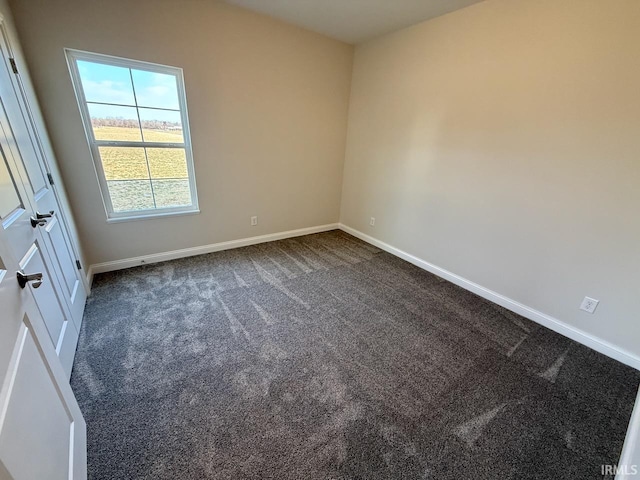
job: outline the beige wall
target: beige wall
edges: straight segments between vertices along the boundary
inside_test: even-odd
[[[640,1],[634,0],[490,0],[358,46],[355,53],[341,219],[345,224],[640,356]],[[577,309],[585,294],[602,301],[593,316]],[[370,216],[376,217],[375,228],[368,225]]]
[[[640,3],[636,0],[490,0],[358,46],[351,80],[352,47],[270,19],[212,1],[126,0],[91,2],[80,0],[14,0],[12,6],[90,264],[337,221],[340,207],[347,107],[352,80],[341,216],[343,223],[640,356],[640,215]],[[199,215],[107,225],[63,53],[64,46],[184,67],[201,211]],[[577,310],[585,294],[602,300],[594,316]],[[249,227],[250,215],[260,215],[260,227]],[[376,227],[368,226],[370,216],[376,216]]]
[[[10,2],[22,43],[80,232],[80,236],[89,264],[336,222],[339,213],[353,47],[272,19],[212,1],[192,0],[120,0],[98,1],[74,0],[22,0]],[[107,224],[96,178],[62,48],[67,47],[182,67],[184,72],[201,214],[113,224]],[[259,227],[250,227],[251,215],[259,215]]]

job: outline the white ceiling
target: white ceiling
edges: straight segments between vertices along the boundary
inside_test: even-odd
[[[442,15],[478,2],[483,0],[224,0],[228,3],[265,14],[348,43],[357,43]]]

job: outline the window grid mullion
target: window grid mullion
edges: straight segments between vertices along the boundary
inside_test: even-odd
[[[87,104],[101,105],[112,106],[126,107],[133,108],[139,105],[133,105],[113,103],[106,102],[90,101],[86,101]],[[180,113],[179,109],[164,108],[160,107],[139,106],[141,108],[153,110],[169,111],[172,112]]]
[[[182,149],[186,148],[186,143],[153,142],[144,142],[130,141],[108,140],[94,140],[94,144],[98,147],[130,147],[153,148],[175,148]]]
[[[137,101],[136,91],[131,68],[129,68],[130,79],[133,93],[136,112],[138,119],[141,137],[144,144],[145,139],[144,134],[142,129],[142,125],[139,112],[139,107]],[[154,209],[157,209],[157,205],[155,193],[153,183],[151,176],[150,167],[147,152],[147,148],[143,147],[147,169],[148,174],[148,178],[152,196],[154,207]]]
[[[128,68],[132,89],[134,100],[136,111],[136,116],[137,114],[139,128],[141,135],[142,142],[144,143],[145,137],[144,139],[144,134],[142,130],[141,120],[140,118],[138,106],[137,101],[135,86],[133,80],[132,72],[131,68]]]

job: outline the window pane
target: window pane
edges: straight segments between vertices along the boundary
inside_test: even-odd
[[[96,140],[142,141],[139,122],[135,107],[128,107],[94,104],[89,103],[88,107],[91,119],[91,122]]]
[[[99,147],[100,154],[105,175],[107,180],[149,179],[149,173],[145,156],[144,148],[126,147]]]
[[[158,208],[163,208],[185,206],[191,206],[191,198],[188,179],[155,180],[152,180],[156,204]]]
[[[128,68],[106,65],[82,60],[78,60],[77,64],[85,97],[88,102],[97,102],[130,105],[135,105],[134,97],[130,73]]]
[[[179,148],[147,148],[147,158],[152,179],[161,179],[166,178],[179,179],[183,179],[188,177],[185,149]]]
[[[179,68],[164,66],[155,67],[145,62],[68,50],[67,57],[78,68],[72,68],[71,72],[78,99],[86,101],[79,106],[85,125],[93,132],[88,135],[97,169],[105,174],[99,180],[100,188],[107,187],[102,193],[111,200],[112,209],[107,212],[108,217],[117,218],[123,212],[132,217],[143,217],[156,210],[160,214],[166,210],[192,211],[195,203],[195,186],[190,183],[193,165],[189,140],[182,128],[189,129],[182,109],[186,101]],[[162,73],[149,71],[159,69]]]
[[[139,113],[145,142],[155,142],[184,143],[180,112],[143,108],[139,108]]]
[[[131,71],[135,88],[136,99],[138,106],[145,107],[154,107],[158,108],[179,110],[179,103],[177,93],[177,84],[175,76],[166,74],[132,69]]]
[[[154,209],[154,203],[150,180],[112,180],[107,182],[109,191],[114,211],[115,212],[122,212],[149,209]]]

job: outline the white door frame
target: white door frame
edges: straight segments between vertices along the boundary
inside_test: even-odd
[[[631,480],[640,478],[640,388],[639,388],[634,407],[629,424],[621,454],[618,464],[618,472],[616,475],[616,480]]]
[[[9,57],[0,59],[13,69],[14,64],[19,74],[14,76],[15,86],[20,95],[17,95],[24,117],[28,122],[45,167],[53,182],[51,186],[60,208],[59,215],[65,226],[70,243],[77,260],[81,262],[82,272],[81,278],[88,296],[91,288],[91,278],[89,267],[83,255],[75,222],[71,214],[70,204],[63,186],[62,180],[35,93],[18,39],[13,27],[0,10],[0,35],[3,35],[8,49]]]

